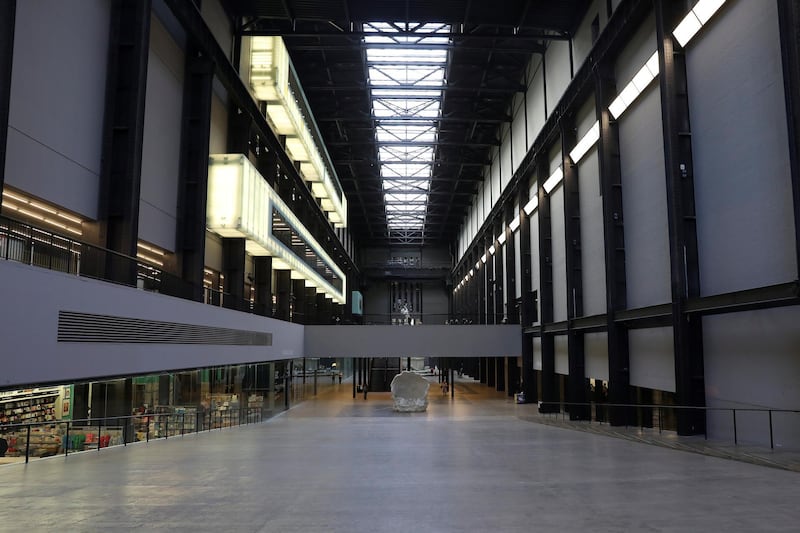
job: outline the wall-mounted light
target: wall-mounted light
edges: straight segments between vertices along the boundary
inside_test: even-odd
[[[570,152],[569,156],[573,163],[577,164],[586,153],[596,144],[600,137],[600,125],[597,120]]]
[[[502,245],[506,242],[507,238],[506,232],[504,231],[498,236],[497,240],[500,245]]]
[[[520,219],[519,215],[518,215],[513,218],[509,224],[509,228],[512,232],[516,232],[518,229],[520,225]]]
[[[548,194],[562,181],[563,177],[563,170],[559,166],[548,178],[543,185],[544,190]]]
[[[645,64],[609,106],[609,111],[615,119],[619,118],[623,113],[638,97],[659,73],[658,51],[655,51]]]
[[[699,0],[673,31],[673,36],[683,48],[708,21],[725,2],[725,0]]]
[[[529,216],[535,211],[538,206],[538,196],[533,196],[526,204],[523,208],[524,213]],[[519,224],[519,220],[517,219],[517,227]]]
[[[487,254],[485,253],[481,256],[480,261],[485,264],[487,261]]]
[[[490,255],[495,255],[496,251],[494,244],[492,244],[489,248],[488,250]]]

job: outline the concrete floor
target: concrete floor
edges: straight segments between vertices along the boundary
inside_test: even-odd
[[[345,383],[262,424],[90,452],[0,467],[0,531],[117,531],[137,528],[152,531],[299,532],[370,532],[661,531],[797,531],[800,518],[798,473],[645,444],[594,433],[561,428],[532,421],[536,405],[516,405],[503,395],[474,383],[457,384],[455,401],[432,386],[428,413],[394,414],[388,394],[371,394],[367,401],[351,398],[352,387]]]

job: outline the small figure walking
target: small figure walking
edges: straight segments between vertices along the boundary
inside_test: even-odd
[[[447,381],[443,381],[441,385],[443,395],[446,395],[449,391],[449,385]]]

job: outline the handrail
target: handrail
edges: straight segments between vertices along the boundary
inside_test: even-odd
[[[62,440],[47,443],[51,446],[55,445],[58,450],[54,455],[69,455],[71,446],[70,431],[82,431],[90,430],[97,438],[97,451],[104,447],[110,447],[110,438],[103,446],[103,428],[109,436],[109,430],[121,431],[122,445],[126,447],[129,442],[138,442],[136,434],[130,435],[129,428],[134,428],[137,421],[146,423],[144,441],[148,443],[151,439],[156,439],[182,436],[188,433],[197,433],[264,421],[264,407],[240,407],[239,409],[223,411],[208,411],[153,413],[68,420],[56,420],[0,425],[0,436],[19,433],[25,433],[25,463],[29,462],[31,455],[31,438],[36,428],[59,426],[64,426],[64,431],[49,436],[59,436]],[[156,421],[156,434],[151,437],[150,418]],[[194,422],[194,430],[186,430],[186,422]],[[170,419],[175,419],[177,425],[170,429]]]
[[[679,410],[711,412],[729,412],[732,416],[733,441],[736,446],[739,442],[739,436],[737,424],[737,412],[750,412],[767,414],[768,419],[770,450],[775,448],[773,413],[783,413],[800,415],[800,409],[788,409],[745,407],[689,406],[681,405],[651,404],[635,404],[592,402],[558,402],[538,401],[539,408],[545,407],[541,414],[554,415],[562,414],[562,420],[569,410],[563,410],[562,407],[589,407],[589,422],[592,422],[591,408],[595,407],[595,420],[602,425],[603,420],[597,417],[598,408],[604,411],[609,408],[626,409],[652,409],[658,412],[659,433],[664,432],[664,410]],[[708,440],[708,428],[706,423],[703,437]],[[558,411],[547,410],[547,406],[558,407]],[[624,417],[626,427],[630,426],[628,417]],[[640,427],[650,427],[641,424]],[[605,412],[602,418],[606,419]]]
[[[86,256],[99,262],[112,258],[124,261],[127,266],[136,269],[136,280],[140,280],[146,290],[152,290],[171,296],[189,300],[198,286],[183,279],[163,269],[128,255],[56,233],[5,215],[0,215],[0,236],[7,236],[0,258],[71,274],[78,276],[131,287],[137,286],[135,282],[125,282],[110,278],[102,268],[93,273],[86,265],[87,261],[81,259]],[[260,307],[245,299],[236,299],[229,293],[201,286],[200,289],[204,295],[204,303],[238,310],[254,314]],[[13,239],[24,242],[27,248],[13,251]],[[70,255],[68,263],[60,262],[66,258],[58,256],[56,249]],[[37,258],[36,253],[45,253],[47,261],[45,265]]]

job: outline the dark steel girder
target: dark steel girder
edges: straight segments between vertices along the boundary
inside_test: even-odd
[[[489,141],[472,141],[456,142],[428,141],[424,142],[416,141],[393,141],[389,142],[363,141],[352,141],[344,142],[336,141],[327,143],[328,146],[351,146],[360,144],[365,145],[388,146],[406,146],[417,147],[421,146],[430,147],[448,146],[469,147],[499,147],[502,143],[496,139]]]
[[[509,93],[525,92],[526,88],[523,84],[512,85],[507,87],[461,86],[456,84],[443,86],[429,86],[405,84],[401,85],[344,85],[312,86],[304,87],[305,93],[320,92],[326,92],[345,91],[354,92],[359,91],[392,90],[415,92],[432,91],[464,92]],[[371,96],[375,99],[393,99],[398,98],[407,99],[412,95],[379,95]],[[415,98],[437,99],[437,96],[414,95]],[[417,120],[424,120],[420,116]]]

